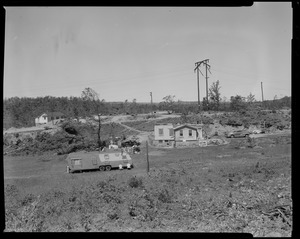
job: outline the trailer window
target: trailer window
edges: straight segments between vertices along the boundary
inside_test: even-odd
[[[109,160],[109,155],[107,154],[105,154],[104,157],[105,160]]]
[[[81,159],[73,159],[73,164],[76,165],[81,165]]]

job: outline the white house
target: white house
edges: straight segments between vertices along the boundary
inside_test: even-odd
[[[54,124],[65,119],[65,115],[60,112],[47,112],[49,113],[44,113],[36,118],[35,119],[35,125],[37,126],[43,124],[47,124],[45,123],[52,122]]]
[[[154,126],[154,140],[155,142],[166,146],[173,145],[174,139],[174,128],[172,124],[158,124]]]
[[[177,127],[174,128],[175,141],[180,141],[184,142],[189,141],[195,141],[203,138],[202,133],[202,126],[200,125],[190,125],[184,124],[186,125],[181,125]]]

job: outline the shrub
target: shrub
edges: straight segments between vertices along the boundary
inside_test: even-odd
[[[168,190],[166,189],[164,189],[160,191],[158,195],[158,200],[164,203],[170,203],[172,202],[172,198]]]
[[[156,118],[156,115],[152,114],[149,114],[145,116],[145,119],[154,118]]]
[[[202,123],[205,124],[213,124],[213,119],[209,117],[204,116],[202,119]]]
[[[236,118],[232,118],[234,117],[228,119],[226,124],[232,126],[240,126],[244,124],[239,120],[241,119]]]
[[[32,194],[28,194],[23,197],[25,198],[22,198],[21,203],[22,206],[25,206],[31,203],[35,200],[35,196]]]
[[[136,176],[132,177],[131,177],[128,182],[129,186],[133,188],[135,188],[142,187],[143,185],[142,179],[140,178],[136,178]]]
[[[75,125],[71,122],[67,121],[63,123],[62,126],[61,126],[64,131],[70,134],[77,135],[78,133],[78,132]]]
[[[248,137],[247,140],[247,144],[248,148],[254,148],[257,144],[255,140],[255,138]]]

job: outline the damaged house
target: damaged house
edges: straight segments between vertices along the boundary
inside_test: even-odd
[[[48,113],[44,113],[35,118],[35,125],[37,126],[42,124],[46,124],[50,122],[52,122],[52,124],[54,124],[63,120],[66,118],[64,114],[60,112],[46,112]]]

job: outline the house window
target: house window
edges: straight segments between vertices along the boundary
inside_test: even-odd
[[[51,120],[54,120],[54,117],[51,117]]]
[[[174,134],[174,130],[173,129],[169,129],[169,136],[173,136]]]
[[[189,130],[189,135],[191,138],[192,134],[192,130]]]
[[[46,116],[43,116],[44,120],[46,120]]]
[[[159,143],[163,143],[163,140],[159,140]]]
[[[59,119],[59,116],[57,116],[56,119]]]
[[[180,130],[180,136],[183,136],[183,130]]]
[[[163,136],[163,129],[159,129],[159,136]]]
[[[165,140],[166,143],[170,141],[166,140]]]

